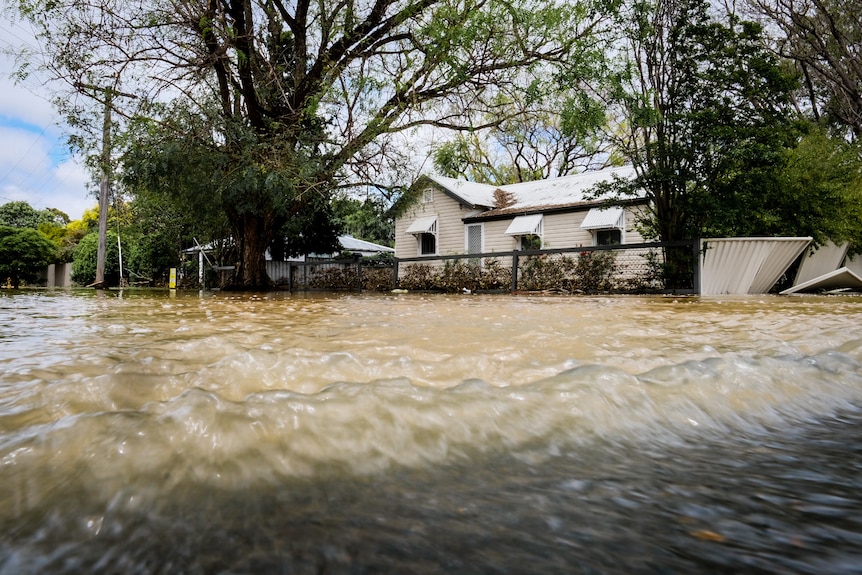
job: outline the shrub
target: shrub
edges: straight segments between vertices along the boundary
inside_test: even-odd
[[[519,277],[518,288],[528,291],[533,291],[555,289],[571,290],[575,268],[575,262],[572,258],[565,256],[554,258],[543,254],[538,256],[529,257],[519,269]]]
[[[510,279],[510,271],[495,260],[484,261],[484,265],[475,259],[459,260],[449,260],[441,267],[435,267],[425,264],[415,264],[407,267],[405,273],[399,280],[399,286],[405,289],[420,290],[438,290],[451,292],[507,289]]]
[[[399,286],[405,289],[412,290],[428,290],[435,289],[436,279],[438,272],[431,266],[427,264],[413,264],[406,268],[404,275],[399,280]]]
[[[591,293],[609,291],[614,288],[613,277],[616,270],[615,260],[617,255],[612,251],[596,251],[592,252],[581,252],[575,263],[575,289]]]
[[[96,275],[98,244],[98,233],[90,233],[80,241],[74,252],[71,279],[79,285],[90,285],[95,281]],[[117,237],[115,232],[108,230],[106,238],[105,283],[114,286],[119,285],[119,249],[117,243]]]

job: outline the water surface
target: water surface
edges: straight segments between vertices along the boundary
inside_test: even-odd
[[[862,558],[862,297],[716,298],[387,295],[243,295],[128,291],[119,292],[1,292],[0,304],[0,573],[680,573],[703,572],[861,573]]]

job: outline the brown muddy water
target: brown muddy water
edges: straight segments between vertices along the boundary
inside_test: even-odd
[[[382,295],[242,295],[126,291],[121,293],[26,291],[0,293],[0,573],[190,573],[862,573],[862,297],[713,298]]]

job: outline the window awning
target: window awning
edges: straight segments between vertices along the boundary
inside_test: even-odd
[[[437,216],[426,216],[424,217],[420,217],[413,221],[413,223],[407,228],[406,233],[411,234],[432,233],[436,233],[437,223]]]
[[[510,224],[505,232],[506,235],[516,236],[529,235],[540,235],[542,231],[543,214],[532,214],[530,215],[524,215],[515,217]]]
[[[585,230],[600,229],[607,229],[611,228],[624,229],[625,224],[623,207],[618,207],[598,208],[593,208],[589,210],[582,223],[580,228]]]

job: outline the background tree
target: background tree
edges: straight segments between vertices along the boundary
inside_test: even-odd
[[[55,76],[78,88],[103,85],[111,78],[136,78],[118,87],[139,97],[114,101],[121,114],[141,113],[159,122],[159,130],[149,126],[125,160],[134,163],[126,177],[152,190],[174,194],[179,159],[171,163],[166,153],[185,154],[197,166],[208,164],[210,171],[194,170],[196,179],[181,177],[186,192],[196,194],[200,202],[216,203],[227,215],[241,255],[238,280],[245,287],[267,286],[263,253],[284,226],[320,193],[371,182],[384,187],[385,169],[404,163],[397,137],[424,126],[459,129],[466,125],[465,119],[492,110],[499,95],[524,90],[524,73],[544,63],[564,65],[592,47],[588,40],[606,18],[607,3],[595,0],[555,3],[538,0],[379,0],[367,3],[333,1],[284,3],[279,0],[160,0],[145,5],[109,0],[94,3],[82,0],[26,0],[17,5],[37,28]],[[153,97],[173,100],[176,105],[152,108]]]
[[[492,126],[459,133],[452,139],[436,146],[433,151],[434,167],[444,176],[500,185],[562,176],[589,168],[604,167],[610,159],[607,141],[602,138],[599,129],[606,125],[605,108],[592,97],[589,82],[600,78],[602,65],[598,56],[585,53],[580,64],[571,67],[577,72],[569,72],[543,81],[535,80],[521,98],[499,99],[495,115],[506,109],[502,122],[494,123],[485,117],[481,123]],[[604,36],[600,41],[610,41],[610,36]]]
[[[776,47],[779,54],[793,63],[803,79],[804,97],[808,104],[801,109],[811,113],[815,121],[826,121],[841,134],[857,139],[862,135],[862,20],[859,3],[855,0],[747,0],[757,15],[772,24],[771,30],[776,32]]]
[[[745,199],[755,196],[763,185],[773,185],[787,148],[793,145],[798,134],[789,110],[789,96],[795,81],[782,71],[776,58],[766,47],[761,27],[728,14],[726,23],[718,21],[709,15],[709,3],[703,0],[661,0],[634,3],[627,15],[628,49],[609,92],[621,110],[623,131],[610,135],[635,168],[638,178],[624,189],[630,195],[641,189],[650,201],[645,233],[666,242],[696,237],[715,227],[718,216],[724,209],[745,213]]]
[[[73,262],[71,278],[74,282],[80,285],[90,285],[95,281],[96,275],[98,240],[98,233],[94,232],[85,236],[76,247],[73,256]],[[107,232],[106,249],[105,282],[107,286],[117,286],[120,282],[120,269],[119,248],[117,242],[117,233],[110,228]]]
[[[812,236],[816,243],[822,244],[829,240],[839,243],[849,242],[852,253],[862,252],[862,150],[859,143],[849,143],[845,139],[832,136],[824,129],[815,127],[801,139],[798,145],[786,152],[786,163],[779,176],[779,184],[775,189],[781,197],[762,194],[759,207],[755,211],[763,221],[758,227],[761,233],[772,235],[795,235]]]
[[[394,247],[394,221],[387,213],[388,207],[380,198],[370,195],[363,199],[343,195],[339,195],[332,200],[332,206],[333,214],[342,232],[357,238],[387,246]]]
[[[27,228],[38,229],[40,225],[45,224],[58,227],[62,227],[69,223],[69,216],[57,209],[35,210],[29,203],[22,201],[13,201],[0,205],[0,225],[21,228]]]
[[[5,225],[0,225],[0,278],[9,279],[14,288],[18,288],[21,282],[35,279],[43,267],[53,262],[56,257],[57,249],[55,244],[43,234],[35,229],[27,227],[13,227]]]

